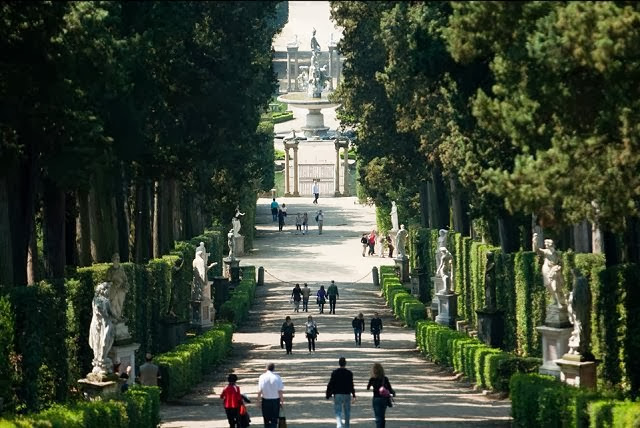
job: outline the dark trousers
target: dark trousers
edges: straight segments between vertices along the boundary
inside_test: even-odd
[[[371,244],[372,243],[368,243],[369,247],[368,255],[372,255],[375,254],[375,243]]]
[[[357,345],[361,345],[361,333],[362,333],[360,329],[358,328],[354,328],[355,341]]]
[[[278,220],[278,210],[275,208],[271,208],[273,220],[274,222]]]
[[[319,197],[319,193],[314,193],[314,195],[315,199],[314,199],[313,203],[317,204],[319,202],[317,202]]]
[[[378,330],[372,330],[372,334],[374,339],[374,344],[375,346],[379,346],[380,342],[380,331]]]
[[[387,407],[388,398],[384,397],[373,397],[372,401],[372,405],[374,413],[376,425],[376,428],[385,428],[386,421],[385,420],[385,415]]]
[[[315,345],[316,337],[313,335],[308,335],[307,333],[308,345],[309,351],[311,352],[312,350],[315,351]]]
[[[277,428],[278,424],[279,416],[279,399],[266,399],[262,398],[262,412],[264,424],[264,428]]]
[[[286,333],[283,337],[283,340],[285,344],[286,349],[286,353],[289,354],[292,352],[292,343],[293,337],[290,335],[286,335]]]
[[[335,296],[329,296],[330,313],[331,313],[335,314],[335,310],[337,297]]]
[[[303,298],[303,310],[304,312],[308,312],[308,306],[309,298]]]
[[[225,408],[225,410],[229,424],[230,428],[235,428],[240,425],[238,421],[239,413],[239,409],[237,408]]]

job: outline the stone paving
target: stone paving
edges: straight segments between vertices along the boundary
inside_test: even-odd
[[[278,202],[287,204],[289,216],[283,233],[272,220],[269,207],[270,199],[259,199],[256,222],[257,234],[253,252],[241,259],[241,265],[263,266],[265,270],[265,286],[260,287],[248,321],[234,334],[232,354],[224,366],[206,376],[204,381],[178,402],[161,405],[162,427],[228,427],[219,395],[231,370],[238,375],[240,389],[253,400],[248,408],[252,418],[252,426],[263,426],[257,398],[257,380],[268,362],[274,362],[285,383],[285,410],[289,427],[304,427],[315,428],[335,426],[332,401],[324,399],[326,384],[341,355],[347,359],[347,366],[354,374],[357,399],[351,410],[351,427],[375,427],[371,405],[371,392],[365,390],[372,362],[381,362],[397,394],[394,407],[387,411],[387,428],[408,427],[511,426],[510,401],[497,399],[475,390],[448,371],[425,360],[415,348],[414,331],[404,327],[397,321],[372,284],[371,270],[373,266],[393,264],[390,258],[362,257],[359,236],[375,227],[375,208],[357,204],[355,198],[324,198],[320,195],[319,205],[311,204],[312,198],[279,198]],[[317,322],[320,332],[315,353],[309,354],[302,328],[308,313],[294,313],[288,298],[295,283],[308,283],[313,293],[322,283],[326,287],[331,279],[336,280],[340,293],[335,315],[318,313],[317,306],[311,304],[309,312]],[[364,333],[361,347],[355,347],[350,320],[359,312],[363,312],[368,323],[374,311],[380,312],[384,325],[381,348],[374,348],[371,335]],[[297,330],[292,355],[286,355],[279,345],[279,329],[286,315],[291,315]],[[311,222],[309,235],[295,235],[295,213],[307,211]],[[313,219],[318,208],[326,213],[323,234],[319,235]]]

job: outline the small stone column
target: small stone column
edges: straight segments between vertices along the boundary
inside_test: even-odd
[[[283,196],[291,196],[290,189],[290,173],[289,168],[290,160],[289,149],[288,149],[285,144],[284,152],[285,150],[285,167],[284,171],[285,175],[285,195]]]
[[[298,47],[296,46],[294,53],[295,68],[294,71],[294,82],[295,91],[300,91],[298,80],[299,67],[298,63],[299,55]]]
[[[336,50],[336,46],[334,45],[330,45],[328,46],[329,52],[329,57],[328,70],[330,79],[329,80],[329,90],[332,91],[334,90],[333,81],[335,72],[334,59],[334,53]]]
[[[340,156],[339,154],[340,150],[340,146],[337,139],[334,142],[336,154],[335,172],[334,183],[334,196],[340,196]]]
[[[343,196],[349,196],[349,166],[348,157],[349,145],[348,141],[344,147],[343,175]]]
[[[298,56],[298,48],[297,44],[288,44],[287,47],[287,91],[290,92],[297,88],[297,76],[294,74],[297,72]],[[292,69],[291,61],[294,60],[296,68],[292,73]],[[292,78],[295,84],[292,87]]]
[[[336,65],[336,87],[339,86],[340,82],[340,78],[341,74],[342,64],[340,52],[336,49],[337,64]]]
[[[288,47],[287,50],[287,68],[286,66],[287,72],[287,91],[290,92],[291,90],[291,60],[290,55],[291,57],[291,52]]]
[[[297,197],[300,196],[299,192],[299,188],[298,167],[299,169],[298,160],[298,152],[299,144],[296,140],[293,146],[294,159],[293,163],[295,164],[293,165],[294,171],[294,189],[293,196]]]

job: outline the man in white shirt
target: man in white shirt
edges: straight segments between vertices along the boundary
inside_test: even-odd
[[[314,196],[314,200],[313,203],[316,204],[318,203],[319,193],[319,185],[317,181],[314,181],[313,187],[312,188],[312,192]]]
[[[259,377],[258,388],[258,399],[262,398],[261,404],[264,423],[264,428],[277,428],[279,417],[279,408],[283,405],[284,399],[283,393],[284,387],[281,377],[274,372],[275,366],[273,363],[269,363],[265,372]]]

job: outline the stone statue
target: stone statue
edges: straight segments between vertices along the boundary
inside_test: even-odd
[[[239,231],[241,227],[240,218],[240,216],[244,216],[246,214],[240,212],[239,207],[236,207],[236,211],[234,216],[232,219],[232,229],[234,236],[235,237],[240,236]]]
[[[193,271],[193,280],[191,301],[201,301],[203,292],[208,280],[207,275],[208,270],[217,264],[216,262],[207,265],[208,255],[201,247],[197,247],[195,258],[192,263]],[[200,244],[204,247],[203,243]]]
[[[485,308],[493,311],[496,307],[495,282],[495,271],[494,252],[487,252],[485,255],[486,259],[485,264],[485,281],[484,285],[485,293]]]
[[[391,216],[392,230],[399,230],[399,224],[397,210],[397,206],[395,201],[392,201]]]
[[[102,282],[97,285],[92,303],[92,310],[93,314],[90,326],[89,339],[89,343],[94,355],[92,363],[93,367],[92,372],[94,374],[104,375],[112,373],[113,369],[113,364],[108,354],[114,342],[115,338],[114,320],[115,316],[112,310],[111,303],[109,297],[112,284],[108,282]]]
[[[542,273],[544,284],[551,296],[552,301],[552,305],[556,305],[559,308],[566,308],[567,305],[563,290],[563,284],[562,267],[560,264],[560,257],[555,248],[553,240],[549,239],[544,239],[545,249],[539,248],[537,239],[539,234],[534,233],[532,240],[532,248],[537,254],[544,258],[544,262],[542,268]]]
[[[233,229],[231,229],[228,234],[228,242],[229,250],[228,259],[233,260],[235,260],[235,243]]]
[[[402,224],[396,236],[396,244],[397,258],[401,259],[402,258],[406,257],[405,244],[406,246],[406,239],[408,235],[408,231],[404,228],[404,224]]]
[[[311,46],[312,55],[316,55],[320,53],[321,49],[321,48],[316,38],[316,30],[317,29],[313,28],[311,42]]]
[[[438,267],[436,272],[436,276],[441,277],[443,282],[444,286],[443,290],[444,294],[451,294],[452,292],[451,281],[452,283],[453,261],[453,257],[446,247],[439,247],[440,259],[440,263]]]
[[[580,355],[587,358],[591,358],[590,349],[590,324],[591,302],[591,295],[588,282],[586,278],[580,274],[578,270],[574,268],[572,271],[574,279],[573,289],[569,295],[568,304],[568,308],[570,320],[573,324],[573,330],[569,342],[569,354]]]
[[[208,252],[207,253],[204,242],[200,242],[198,247],[196,249],[196,256],[199,250],[202,251],[205,265],[209,264],[208,263],[208,257],[212,254]]]
[[[311,48],[312,52],[311,63],[308,70],[308,76],[307,94],[314,98],[320,98],[323,90],[327,82],[330,78],[327,72],[326,66],[321,67],[319,63],[320,51],[320,46],[315,37],[316,30],[313,28],[313,35],[311,39]]]
[[[115,253],[112,257],[112,266],[109,267],[106,273],[106,281],[111,283],[109,296],[112,314],[113,313],[116,321],[121,321],[123,317],[123,306],[126,295],[129,289],[128,279],[124,270],[120,263],[119,254]]]
[[[441,262],[441,253],[440,249],[444,247],[446,250],[447,238],[448,230],[444,229],[440,229],[438,233],[439,233],[435,255],[436,257],[436,276],[440,276],[437,273],[438,267],[440,266]]]

